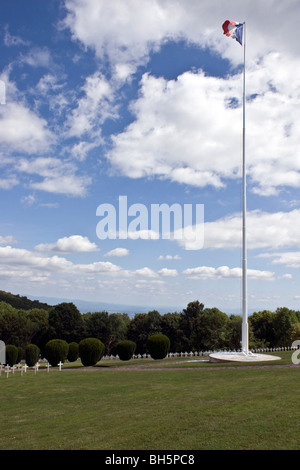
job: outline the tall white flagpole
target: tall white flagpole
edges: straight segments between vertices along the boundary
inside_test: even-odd
[[[242,270],[242,285],[243,289],[242,304],[243,319],[242,326],[242,352],[248,355],[249,349],[248,315],[247,294],[247,249],[246,226],[246,166],[245,143],[245,136],[246,132],[245,121],[245,111],[246,99],[245,86],[246,64],[246,25],[244,21],[243,26],[243,34],[244,56],[243,84],[243,214],[242,221],[243,228],[242,243],[243,247]]]

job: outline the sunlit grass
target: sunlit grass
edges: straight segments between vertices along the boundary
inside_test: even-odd
[[[164,450],[231,449],[298,449],[300,440],[299,427],[299,368],[229,368],[223,365],[212,368],[203,367],[203,363],[191,369],[176,368],[176,360],[167,361],[174,366],[171,370],[128,369],[124,367],[120,370],[115,369],[116,361],[104,361],[101,368],[87,370],[76,369],[59,371],[53,368],[48,372],[41,369],[36,375],[30,370],[21,377],[19,372],[6,378],[3,372],[0,378],[1,431],[0,440],[0,449],[49,449]],[[142,360],[138,364],[158,364],[158,361]],[[106,362],[115,363],[107,366]]]

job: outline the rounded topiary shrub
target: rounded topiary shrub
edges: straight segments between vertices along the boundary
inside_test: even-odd
[[[131,359],[136,349],[136,343],[132,341],[128,340],[123,340],[118,343],[116,348],[117,352],[118,355],[121,360],[126,361]]]
[[[35,344],[28,344],[25,348],[25,360],[26,364],[30,367],[32,367],[37,363],[39,358],[40,350]]]
[[[20,363],[23,358],[24,360],[24,351],[22,347],[18,347],[18,352],[17,363]]]
[[[67,358],[69,362],[73,362],[77,360],[79,356],[79,347],[78,343],[74,342],[70,342],[72,343],[69,343],[69,349],[68,353]]]
[[[59,339],[54,339],[49,341],[48,341],[45,348],[45,355],[48,361],[51,365],[52,366],[57,366],[60,361],[65,362],[68,353],[69,347],[68,343],[66,341]]]
[[[96,364],[102,357],[104,353],[105,347],[103,343],[99,339],[95,338],[86,338],[81,340],[79,344],[79,356],[83,365],[86,366],[91,366]]]
[[[169,351],[170,347],[170,341],[168,337],[166,335],[158,333],[159,334],[154,334],[149,337],[147,341],[147,349],[153,359],[162,359],[166,357]]]
[[[18,355],[18,349],[16,346],[9,344],[7,345],[6,346],[6,362],[8,365],[12,367],[13,365],[17,363]]]

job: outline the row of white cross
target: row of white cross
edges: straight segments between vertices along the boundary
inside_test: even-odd
[[[26,373],[28,368],[27,364],[22,365],[22,364],[13,365],[13,366],[6,365],[0,364],[0,377],[3,371],[5,373],[7,378],[11,372],[13,375],[15,371],[20,372],[22,377],[24,371]],[[33,368],[35,374],[38,372],[40,365],[38,361]],[[61,361],[57,364],[60,372],[63,364]],[[47,370],[49,373],[51,365],[48,362],[47,365]]]

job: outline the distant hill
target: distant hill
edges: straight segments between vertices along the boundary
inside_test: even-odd
[[[148,313],[149,311],[156,310],[163,314],[170,312],[180,311],[181,308],[170,307],[170,308],[158,306],[141,306],[109,303],[100,301],[86,301],[78,299],[55,298],[49,297],[40,297],[40,300],[45,302],[53,306],[65,302],[69,303],[71,302],[75,304],[78,309],[83,315],[83,313],[92,312],[90,313],[105,311],[109,313],[127,313],[131,318],[137,313]]]
[[[17,309],[25,310],[29,310],[35,308],[49,310],[52,306],[37,300],[32,300],[26,297],[27,296],[22,296],[13,294],[0,290],[0,300],[9,304],[13,307]]]

